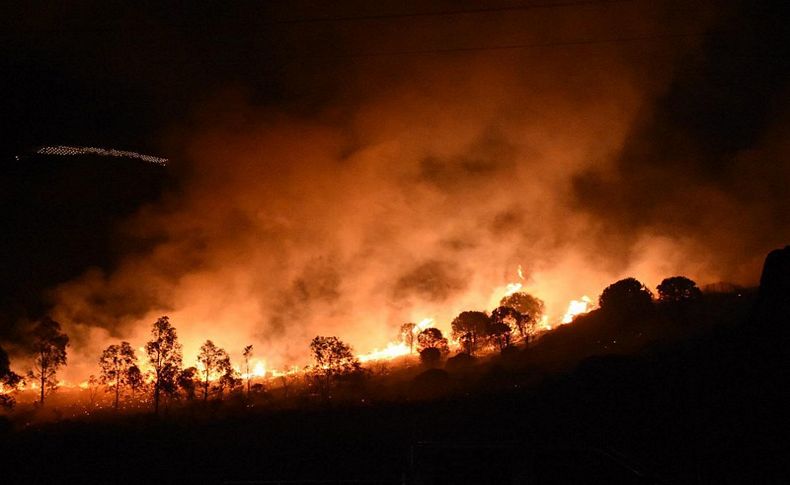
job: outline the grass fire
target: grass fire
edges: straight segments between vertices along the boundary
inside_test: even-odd
[[[378,484],[787,483],[787,374],[790,214],[788,3],[772,0],[493,0],[217,2],[141,5],[81,0],[67,3],[11,2],[2,6],[2,129],[0,188],[0,483],[357,483]]]

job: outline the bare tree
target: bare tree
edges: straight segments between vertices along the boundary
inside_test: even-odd
[[[32,346],[34,353],[33,368],[28,371],[28,377],[40,384],[40,398],[39,403],[43,406],[46,393],[57,388],[58,384],[56,377],[58,370],[67,362],[66,350],[69,340],[68,336],[61,332],[61,325],[49,317],[45,317],[33,327],[31,334]]]
[[[124,341],[119,345],[109,345],[103,352],[99,360],[100,367],[101,371],[100,378],[102,384],[108,385],[114,389],[114,408],[117,410],[119,406],[119,399],[122,387],[129,384],[129,372],[132,367],[136,367],[137,358],[133,349],[129,343]]]
[[[146,343],[145,348],[149,362],[153,370],[153,389],[154,411],[158,413],[160,401],[160,393],[164,391],[166,393],[174,392],[176,388],[175,380],[181,368],[182,362],[181,346],[178,340],[175,328],[171,325],[167,316],[161,316],[153,325],[151,333],[152,339]]]

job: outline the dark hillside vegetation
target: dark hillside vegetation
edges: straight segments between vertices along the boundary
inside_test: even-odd
[[[616,480],[607,483],[777,483],[790,476],[785,455],[786,435],[782,426],[786,411],[787,327],[765,321],[759,309],[772,303],[765,287],[758,292],[741,290],[724,294],[705,294],[683,310],[661,302],[637,318],[613,315],[602,308],[556,330],[526,348],[491,358],[472,358],[425,371],[403,369],[369,379],[359,399],[334,402],[306,401],[296,409],[243,408],[229,402],[209,413],[176,408],[161,416],[133,415],[10,429],[6,422],[1,453],[8,482],[76,480],[84,482],[125,481],[194,481],[210,483],[236,480],[372,480],[376,483],[395,483],[420,476],[433,483],[500,483],[504,480],[516,480],[543,467],[542,483],[579,472],[587,478],[576,483],[598,483],[595,475],[582,470],[599,452],[640,471],[642,481]],[[47,467],[34,466],[40,459],[48,463]],[[770,321],[782,320],[770,310]]]

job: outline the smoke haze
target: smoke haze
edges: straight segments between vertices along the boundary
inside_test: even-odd
[[[112,269],[94,269],[52,290],[53,317],[64,324],[72,340],[68,377],[85,379],[109,340],[126,339],[141,347],[155,318],[168,314],[185,345],[185,363],[192,364],[199,345],[208,337],[237,359],[246,343],[272,368],[306,363],[308,341],[315,335],[336,335],[363,353],[393,340],[401,323],[432,318],[443,331],[461,310],[492,310],[511,281],[546,301],[551,322],[559,321],[569,300],[585,295],[595,298],[606,285],[630,275],[654,288],[664,277],[682,273],[702,284],[715,281],[756,282],[764,253],[790,239],[786,127],[786,85],[770,84],[735,109],[711,92],[724,70],[735,77],[753,67],[752,59],[722,67],[717,59],[722,43],[750,52],[753,31],[716,36],[746,14],[737,8],[624,2],[563,9],[463,15],[441,22],[428,18],[317,26],[294,33],[292,47],[303,56],[289,60],[273,75],[286,103],[269,103],[256,93],[260,87],[236,80],[220,83],[191,108],[186,119],[170,122],[161,138],[179,182],[154,205],[146,206],[119,227],[130,249]],[[434,46],[466,47],[551,44],[558,45],[473,51],[404,53]],[[705,131],[709,123],[727,124],[725,131]]]

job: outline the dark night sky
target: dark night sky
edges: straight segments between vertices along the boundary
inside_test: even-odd
[[[443,31],[465,21],[495,22],[502,16],[523,14],[520,10],[497,12],[498,8],[562,2],[405,2],[234,2],[233,7],[217,2],[195,4],[178,2],[142,9],[124,2],[8,2],[3,6],[2,69],[4,154],[13,153],[38,144],[88,144],[157,150],[163,130],[189,117],[195,107],[228,87],[244,89],[255,103],[305,111],[337,96],[354,65],[367,62],[353,56],[365,53],[448,49],[519,43],[518,34],[499,38],[424,35],[425,30]],[[667,21],[672,22],[689,10],[708,9],[725,12],[713,29],[703,58],[687,59],[682,67],[690,73],[680,75],[664,99],[659,124],[690,133],[714,159],[719,153],[749,146],[776,108],[776,98],[786,89],[786,9],[783,2],[704,2],[658,2],[670,5]],[[628,25],[618,31],[608,29],[559,37],[541,33],[537,42],[628,37]],[[554,10],[584,9],[597,3],[614,10],[627,2],[587,2]],[[495,10],[464,15],[453,12],[488,8]],[[392,56],[392,62],[401,62],[404,56]],[[657,31],[673,31],[665,26]]]
[[[5,217],[2,261],[7,280],[27,282],[2,286],[4,302],[53,301],[44,292],[79,275],[91,264],[112,271],[125,257],[161,240],[179,241],[179,256],[188,252],[173,273],[188,273],[187,265],[212,267],[203,247],[222,248],[226,245],[209,222],[197,229],[184,221],[203,218],[206,201],[227,200],[227,192],[210,183],[223,179],[221,154],[216,163],[194,162],[194,140],[212,139],[206,126],[221,126],[228,140],[263,119],[280,128],[279,118],[297,119],[312,136],[315,126],[339,126],[341,142],[327,144],[338,167],[349,166],[357,153],[398,136],[403,118],[421,133],[442,117],[397,110],[422,96],[456,117],[483,118],[475,97],[498,104],[502,117],[481,124],[475,140],[457,144],[458,157],[428,145],[418,156],[419,181],[452,200],[490,187],[475,184],[489,176],[492,185],[514,182],[526,150],[512,127],[530,126],[530,109],[540,118],[535,153],[551,145],[554,133],[580,131],[586,139],[607,120],[595,120],[594,104],[620,106],[619,85],[633,89],[635,102],[623,101],[629,120],[616,152],[592,152],[567,171],[567,190],[547,203],[592,222],[577,242],[565,242],[558,222],[545,232],[521,215],[522,202],[475,209],[481,220],[493,219],[491,234],[517,234],[494,259],[514,267],[512,254],[561,254],[568,246],[581,247],[600,271],[612,276],[631,265],[645,235],[671,238],[689,254],[706,256],[697,274],[756,280],[754,269],[766,251],[790,239],[788,119],[788,9],[786,2],[718,1],[557,1],[523,1],[455,2],[445,1],[359,2],[168,2],[142,8],[130,2],[6,2],[1,8],[0,51],[3,173]],[[78,224],[47,234],[47,220],[70,220],[67,211],[41,213],[50,171],[33,175],[13,158],[39,145],[106,146],[172,158],[174,177],[161,211],[178,215],[130,243],[112,225],[159,196],[160,185],[149,186],[151,173],[103,175],[84,167],[91,176],[72,183],[58,179],[57,208],[80,203],[97,211]],[[292,161],[286,156],[267,167],[261,183],[272,195],[257,206],[281,209],[278,190],[293,180],[276,181],[274,173],[291,173],[308,187],[314,181],[309,156]],[[464,247],[483,247],[486,239],[458,244],[463,220],[453,220],[454,227],[435,239],[468,260]],[[232,207],[218,221],[239,220],[232,230],[249,236],[258,216],[256,211]],[[139,301],[108,313],[115,319],[144,316],[151,300],[138,295]],[[293,212],[307,225],[332,217],[301,201]],[[325,299],[335,291],[342,301],[344,279],[333,276],[335,256],[321,257],[340,289],[313,291]],[[90,189],[98,183],[110,194],[132,185],[141,189],[106,205],[107,193]],[[404,194],[395,167],[380,193]],[[388,228],[361,226],[362,242],[378,241]],[[365,175],[337,178],[355,191],[372,181]],[[106,308],[122,276],[93,299]],[[442,266],[445,256],[435,255],[406,269]],[[295,283],[277,293],[284,302],[301,286]],[[226,185],[243,194],[255,192],[233,179]],[[414,218],[395,207],[393,221]],[[267,231],[281,223],[274,218],[256,230]],[[240,169],[259,176],[258,168],[240,163]],[[266,315],[261,321],[274,326],[280,316]],[[536,163],[529,168],[556,184]]]

